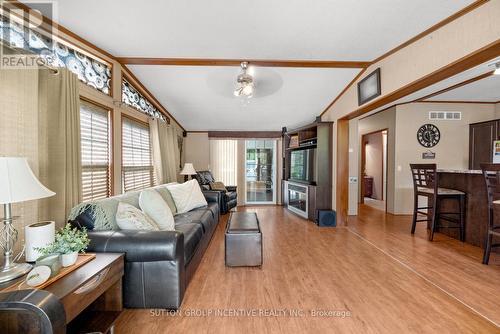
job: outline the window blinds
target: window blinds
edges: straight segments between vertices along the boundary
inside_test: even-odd
[[[237,140],[220,140],[210,139],[210,167],[213,175],[216,181],[221,181],[226,185],[230,185],[234,186],[237,185]]]
[[[109,112],[110,111],[81,100],[80,109],[81,143],[82,161],[82,200],[87,201],[109,197],[111,193],[110,153],[110,131]]]
[[[153,168],[149,129],[148,125],[128,118],[123,118],[122,127],[122,187],[124,192],[143,189],[154,185],[154,172]]]

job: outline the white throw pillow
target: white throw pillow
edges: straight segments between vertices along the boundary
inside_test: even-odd
[[[181,184],[167,185],[167,188],[170,192],[177,208],[177,213],[184,213],[196,208],[204,206],[208,204],[203,194],[197,181],[195,180],[191,180]]]
[[[173,215],[171,209],[162,197],[156,190],[152,189],[148,189],[141,192],[139,199],[139,204],[143,212],[152,219],[161,230],[167,230],[171,231],[175,230],[175,223]]]
[[[119,202],[116,215],[116,222],[120,229],[127,230],[147,230],[158,231],[159,229],[155,222],[140,210],[137,208],[129,204],[123,202]]]

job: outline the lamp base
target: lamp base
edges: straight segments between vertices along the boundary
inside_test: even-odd
[[[13,263],[7,268],[2,268],[0,271],[0,283],[6,282],[17,278],[24,275],[29,272],[32,268],[33,267],[31,264],[25,263]]]

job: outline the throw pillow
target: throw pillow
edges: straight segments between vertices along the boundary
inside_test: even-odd
[[[177,215],[177,209],[175,205],[175,203],[166,185],[163,185],[153,188],[158,192],[169,207],[173,215]]]
[[[139,198],[139,203],[140,207],[144,213],[152,219],[161,230],[166,230],[173,231],[175,228],[175,223],[173,215],[167,203],[163,199],[161,195],[155,190],[151,189],[148,189],[141,192]]]
[[[203,194],[197,181],[195,180],[191,180],[181,184],[166,185],[174,200],[177,209],[177,213],[184,213],[196,208],[204,206],[208,204]]]
[[[158,226],[154,222],[154,221],[141,211],[137,208],[127,203],[119,202],[117,211],[116,216],[116,222],[120,229],[127,230],[148,230],[155,231],[159,230]]]
[[[94,228],[94,219],[95,221],[93,210],[93,205],[89,204],[88,204],[80,211],[83,211],[79,214],[73,219],[69,219],[68,222],[74,227],[78,227],[76,228],[81,229],[85,228],[88,231],[92,231]]]
[[[211,190],[214,190],[227,192],[227,190],[223,182],[213,182],[209,184],[211,185],[210,186]]]

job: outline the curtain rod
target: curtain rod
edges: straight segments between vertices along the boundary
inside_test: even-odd
[[[49,65],[44,61],[40,60],[40,57],[39,59],[40,61],[37,60],[37,65],[44,67],[48,69],[54,74],[56,75],[59,74],[59,69],[55,67],[53,67]]]

